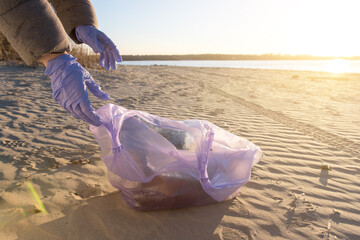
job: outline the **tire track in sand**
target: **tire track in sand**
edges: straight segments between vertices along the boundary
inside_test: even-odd
[[[360,144],[359,144],[348,139],[340,136],[321,129],[312,125],[298,121],[280,112],[271,110],[249,101],[241,97],[236,96],[214,87],[207,85],[205,85],[210,91],[216,94],[220,95],[244,106],[256,112],[272,119],[286,126],[312,137],[318,141],[324,143],[347,153],[360,160]]]

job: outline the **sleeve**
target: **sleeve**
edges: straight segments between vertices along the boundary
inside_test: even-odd
[[[53,6],[67,33],[75,43],[81,43],[76,39],[75,28],[78,26],[85,25],[89,25],[93,26],[97,28],[98,26],[95,10],[93,6],[89,0],[50,0]]]
[[[51,7],[47,0],[0,0],[0,30],[27,65],[32,65],[36,63],[40,57],[48,53],[52,53],[68,51],[70,48],[68,37],[60,21]]]

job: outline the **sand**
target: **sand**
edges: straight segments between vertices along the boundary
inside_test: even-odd
[[[92,75],[112,97],[110,101],[103,102],[91,96],[92,104],[97,108],[109,102],[128,108],[146,111],[164,117],[179,120],[190,119],[206,119],[227,130],[253,142],[262,148],[264,155],[260,163],[253,168],[252,177],[235,199],[224,202],[200,207],[156,212],[138,212],[128,208],[121,198],[117,190],[109,184],[105,165],[100,158],[100,149],[87,125],[64,112],[52,98],[50,84],[41,67],[36,69],[0,63],[0,239],[360,239],[360,86],[359,75],[269,70],[171,67],[165,66],[120,66],[117,71],[109,72],[93,70]],[[29,181],[43,204],[44,210],[29,189]]]

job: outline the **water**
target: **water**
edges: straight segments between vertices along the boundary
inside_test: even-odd
[[[191,60],[169,61],[125,61],[120,64],[123,65],[160,65],[175,66],[198,67],[217,67],[236,68],[259,69],[272,69],[285,70],[308,71],[333,72],[334,73],[360,73],[360,60],[348,60],[336,59],[334,60],[220,60]]]

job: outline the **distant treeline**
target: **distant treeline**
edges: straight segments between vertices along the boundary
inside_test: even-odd
[[[324,60],[337,59],[339,58],[349,60],[360,60],[360,56],[350,57],[338,57],[324,56],[300,55],[291,55],[273,54],[251,55],[245,55],[241,54],[237,55],[227,54],[189,54],[187,55],[123,55],[122,57],[124,61],[129,61],[152,60]]]

